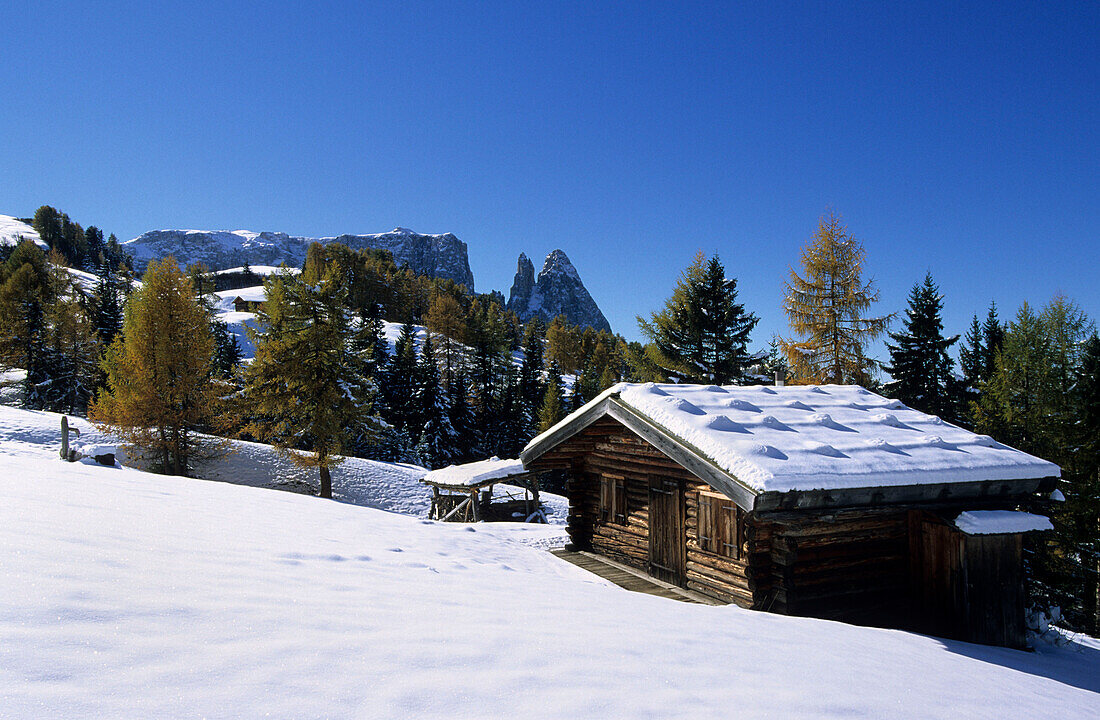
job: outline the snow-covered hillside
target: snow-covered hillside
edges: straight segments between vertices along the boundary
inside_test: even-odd
[[[492,717],[547,718],[727,717],[838,718],[1093,718],[1100,701],[1100,643],[1091,640],[1025,653],[814,620],[783,617],[734,608],[693,605],[623,591],[551,556],[509,540],[509,527],[448,525],[294,494],[82,464],[68,464],[37,450],[6,413],[0,420],[0,715],[6,718],[73,717]]]
[[[48,245],[43,241],[36,230],[31,226],[11,216],[0,215],[0,246],[9,246],[18,244],[22,240],[31,240],[44,249],[48,249]]]

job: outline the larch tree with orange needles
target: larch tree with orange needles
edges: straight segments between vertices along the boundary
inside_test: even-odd
[[[810,243],[801,253],[802,275],[791,268],[789,281],[785,285],[784,309],[788,316],[792,330],[802,339],[779,339],[795,382],[810,384],[870,384],[877,363],[866,355],[867,344],[887,330],[893,315],[866,318],[866,312],[880,297],[871,280],[863,280],[865,253],[861,243],[850,235],[837,214],[831,212],[820,219],[819,226]]]

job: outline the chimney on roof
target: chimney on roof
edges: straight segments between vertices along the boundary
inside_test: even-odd
[[[775,386],[780,387],[784,386],[785,384],[784,374],[782,370],[777,370],[774,374],[774,382]]]

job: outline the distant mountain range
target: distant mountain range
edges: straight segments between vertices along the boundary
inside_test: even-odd
[[[340,243],[354,249],[375,248],[390,250],[397,265],[406,265],[418,274],[454,280],[474,292],[474,277],[469,265],[467,245],[453,234],[422,234],[400,227],[386,233],[310,238],[275,232],[181,230],[155,230],[123,243],[123,248],[132,254],[139,271],[151,260],[173,255],[181,265],[200,262],[215,271],[246,265],[258,266],[286,264],[300,268],[308,248],[314,241],[323,244]],[[533,265],[525,254],[520,254],[517,271],[507,305],[523,322],[535,317],[548,321],[562,314],[574,324],[610,331],[610,325],[583,284],[578,273],[562,250],[555,250],[547,256],[542,269],[536,278]]]
[[[425,235],[403,228],[398,228],[386,233],[316,238],[293,236],[278,232],[178,230],[153,230],[124,243],[123,247],[134,256],[136,266],[141,269],[151,260],[173,255],[181,265],[202,262],[214,271],[244,265],[278,265],[282,263],[301,267],[309,247],[314,241],[322,244],[341,243],[353,249],[375,248],[389,250],[398,266],[405,265],[419,274],[454,280],[474,292],[474,278],[468,262],[467,245],[452,234]]]

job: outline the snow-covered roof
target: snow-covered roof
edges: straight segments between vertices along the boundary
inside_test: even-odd
[[[218,291],[215,295],[223,299],[233,300],[239,297],[243,300],[251,302],[264,302],[266,299],[266,291],[264,285],[260,285],[252,287],[244,288],[234,290]]]
[[[460,465],[453,465],[440,469],[431,471],[423,478],[423,482],[435,485],[472,488],[490,482],[528,473],[520,460],[510,459],[504,460],[494,457],[489,459]]]
[[[1059,466],[940,420],[857,386],[733,386],[619,383],[529,443],[523,455],[540,454],[546,442],[560,435],[573,420],[609,398],[689,448],[692,453],[759,493],[1045,478],[1060,475]]]
[[[971,535],[1005,534],[1053,530],[1053,526],[1048,517],[1019,511],[989,510],[975,510],[961,513],[954,521],[955,526],[964,533]]]

